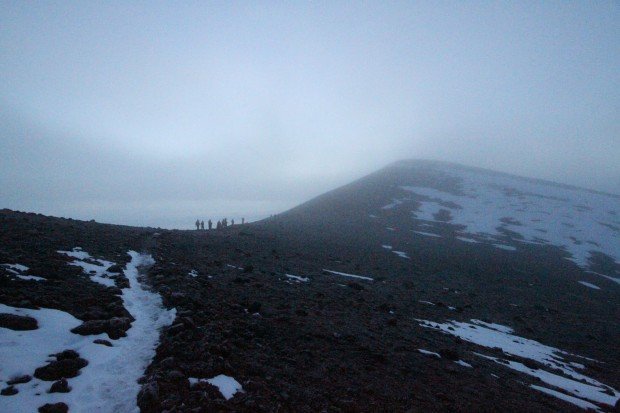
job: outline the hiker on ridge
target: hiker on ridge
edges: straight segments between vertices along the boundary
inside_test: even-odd
[[[211,230],[213,226],[213,224],[211,220],[209,218],[208,223],[208,229]]]
[[[204,222],[203,219],[200,223],[201,230],[204,230]]]
[[[197,219],[195,223],[196,227],[196,230],[198,230],[200,225],[200,221],[198,220]]]

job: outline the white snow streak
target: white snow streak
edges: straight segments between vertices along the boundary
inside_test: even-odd
[[[46,393],[51,383],[33,378],[32,382],[16,385],[19,393],[11,397],[0,396],[0,412],[33,412],[43,404],[63,401],[68,404],[71,412],[139,412],[136,401],[140,386],[137,382],[152,359],[159,339],[159,329],[172,323],[176,315],[176,309],[169,310],[163,309],[160,295],[143,288],[138,280],[138,266],[153,264],[152,257],[130,251],[131,261],[124,272],[129,281],[130,287],[122,290],[122,299],[125,307],[135,319],[125,338],[113,341],[113,348],[93,343],[94,338],[108,339],[107,334],[82,336],[71,333],[71,329],[81,324],[81,321],[62,311],[50,309],[31,310],[0,305],[0,311],[37,318],[39,329],[31,331],[16,331],[0,328],[0,380],[5,381],[16,376],[28,374],[33,375],[35,368],[45,366],[48,355],[67,349],[75,350],[89,363],[76,378],[68,379],[71,393]],[[79,252],[81,259],[89,258],[88,254]]]
[[[374,281],[374,279],[369,277],[357,275],[350,274],[341,272],[324,269],[322,270],[324,271],[333,274],[347,277],[361,279],[370,281]]]

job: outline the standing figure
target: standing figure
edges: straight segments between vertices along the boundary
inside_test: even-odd
[[[201,230],[204,230],[204,222],[203,219],[200,223]]]
[[[218,229],[218,230],[222,228],[222,225],[220,221],[218,220],[216,225],[216,229]]]
[[[208,222],[208,229],[211,230],[213,225],[212,221],[209,219]]]
[[[198,220],[197,219],[195,223],[196,227],[196,230],[198,230],[200,225],[200,221]]]

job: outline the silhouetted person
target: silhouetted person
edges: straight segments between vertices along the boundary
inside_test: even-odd
[[[208,223],[208,229],[211,230],[213,226],[213,224],[211,220],[209,218]]]
[[[222,227],[225,228],[227,227],[227,218],[223,218],[222,223]]]
[[[196,225],[196,229],[198,230],[200,226],[200,221],[198,220],[196,220],[195,225]]]
[[[200,224],[201,230],[204,230],[204,221],[201,221]]]
[[[241,223],[243,225],[245,220],[243,217]]]
[[[222,224],[221,221],[218,220],[216,225],[216,229],[218,229],[218,230],[222,228]]]

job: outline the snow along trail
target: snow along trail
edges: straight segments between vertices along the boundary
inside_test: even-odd
[[[0,396],[0,412],[35,412],[42,404],[62,401],[68,404],[71,412],[139,412],[136,402],[140,386],[137,381],[143,374],[154,355],[159,339],[159,329],[172,323],[176,315],[176,309],[166,310],[159,295],[144,288],[138,280],[138,267],[155,263],[151,256],[130,251],[131,260],[123,271],[131,286],[122,290],[122,299],[125,307],[135,319],[127,333],[127,337],[112,341],[113,348],[93,343],[96,338],[108,339],[107,334],[84,336],[74,334],[68,331],[82,322],[67,313],[52,309],[33,310],[2,306],[0,311],[32,316],[38,320],[40,329],[29,331],[16,331],[0,328],[0,380],[4,381],[18,375],[33,374],[35,368],[46,364],[47,355],[67,349],[75,350],[90,363],[81,370],[81,375],[68,380],[71,393],[46,393],[51,383],[33,378],[32,382],[16,385],[19,393],[11,397]]]

